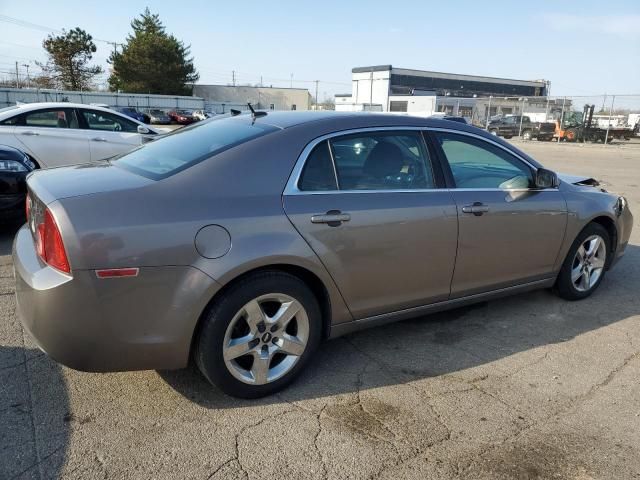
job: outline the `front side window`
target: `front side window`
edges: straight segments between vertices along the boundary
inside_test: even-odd
[[[82,110],[82,115],[84,116],[87,126],[91,130],[96,130],[116,132],[124,132],[133,133],[137,132],[137,124],[129,120],[110,113],[94,110]]]
[[[79,125],[75,110],[69,109],[54,109],[49,110],[29,112],[24,115],[24,125],[28,127],[66,128],[78,129]]]
[[[524,162],[497,146],[485,141],[464,135],[436,132],[434,135],[448,162],[457,188],[492,189],[524,189],[533,187],[533,172]]]
[[[337,189],[342,190],[403,190],[436,188],[430,161],[420,133],[412,132],[374,132],[335,137],[320,143],[308,157],[298,185],[298,189],[309,191],[332,190],[336,188],[335,178],[337,174]]]

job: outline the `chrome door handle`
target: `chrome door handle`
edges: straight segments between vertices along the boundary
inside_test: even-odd
[[[29,136],[36,136],[41,135],[37,132],[33,131],[26,131],[22,132],[22,135]]]
[[[91,139],[92,141],[99,142],[106,142],[108,141],[104,138],[100,137],[95,137]]]
[[[481,203],[482,202],[474,202],[474,205],[462,206],[462,213],[468,213],[473,214],[476,216],[480,216],[489,211],[489,206]]]
[[[350,221],[351,217],[349,214],[341,212],[337,210],[331,210],[325,214],[313,215],[311,218],[311,222],[315,224],[327,224],[330,226],[339,226],[342,222],[346,222]]]

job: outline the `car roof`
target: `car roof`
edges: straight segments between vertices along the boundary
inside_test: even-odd
[[[352,130],[361,128],[390,127],[413,127],[436,128],[469,133],[486,139],[499,144],[522,157],[538,168],[541,166],[536,160],[499,137],[494,136],[482,129],[465,123],[434,117],[421,117],[395,114],[371,112],[302,111],[274,111],[253,119],[251,115],[244,113],[230,118],[243,119],[248,122],[263,123],[284,129],[307,125],[317,127],[328,132],[334,132]]]
[[[258,117],[254,121],[269,124],[282,129],[311,123],[335,126],[337,130],[350,128],[352,129],[378,126],[385,127],[405,126],[410,127],[435,127],[446,128],[477,132],[482,130],[461,123],[434,117],[424,117],[372,112],[347,112],[325,111],[274,111]],[[250,115],[246,114],[247,119],[251,119]]]

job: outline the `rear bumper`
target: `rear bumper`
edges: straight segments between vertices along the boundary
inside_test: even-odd
[[[26,330],[32,335],[39,347],[56,361],[74,369],[86,371],[113,371],[181,368],[187,365],[192,337],[199,318],[208,301],[218,288],[218,284],[199,270],[191,267],[155,267],[141,268],[138,277],[111,279],[98,279],[92,270],[72,271],[72,275],[67,275],[42,263],[36,254],[30,231],[26,226],[19,230],[14,241],[13,254],[16,282],[17,313]]]

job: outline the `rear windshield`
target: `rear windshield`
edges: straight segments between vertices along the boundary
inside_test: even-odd
[[[114,164],[152,179],[160,179],[165,178],[196,164],[218,153],[279,129],[270,125],[250,123],[247,119],[233,118],[227,118],[217,121],[212,121],[180,129],[114,160]]]

